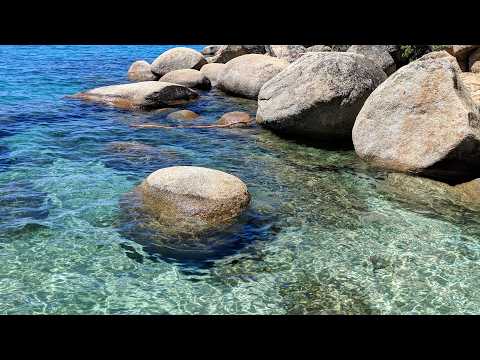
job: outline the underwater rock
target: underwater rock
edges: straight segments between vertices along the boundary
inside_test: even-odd
[[[238,57],[228,62],[218,81],[218,87],[225,92],[231,94],[252,99],[256,99],[262,86],[269,80],[279,73],[288,66],[288,61],[272,57],[266,55],[254,54],[249,54]]]
[[[167,50],[163,53],[152,63],[151,68],[152,72],[156,74],[160,77],[174,70],[187,69],[193,69],[198,70],[207,62],[201,53],[190,48],[182,47],[178,47]]]
[[[191,88],[196,88],[204,90],[210,90],[211,86],[210,80],[201,72],[197,70],[189,69],[181,69],[172,71],[160,78],[160,81],[162,81],[182,85]]]
[[[181,120],[194,120],[200,116],[196,113],[192,111],[188,110],[179,110],[169,114],[167,117],[167,119]]]
[[[442,51],[430,53],[401,68],[391,76],[372,93],[358,115],[353,130],[352,137],[356,152],[360,158],[373,166],[394,171],[418,174],[435,179],[455,183],[464,182],[480,176],[480,114],[460,76],[461,71],[454,57]]]
[[[153,153],[158,151],[158,149],[152,146],[144,144],[134,141],[115,141],[107,144],[107,150],[109,151],[123,153]]]
[[[307,53],[280,73],[264,84],[259,93],[258,100],[257,123],[264,127],[285,135],[313,139],[317,141],[350,140],[352,128],[356,117],[370,93],[381,83],[386,79],[385,73],[371,61],[360,55],[343,52],[316,52]]]
[[[189,166],[176,166],[158,170],[148,176],[138,188],[142,195],[143,208],[151,214],[162,224],[169,225],[174,233],[196,233],[206,231],[231,222],[241,214],[247,207],[250,201],[250,195],[246,185],[237,177],[220,171],[206,168]]]
[[[229,112],[223,115],[217,122],[220,125],[231,125],[237,127],[248,126],[249,123],[253,120],[249,114],[245,112],[233,111],[235,112]]]
[[[468,182],[452,186],[445,183],[426,178],[398,173],[390,173],[383,182],[379,183],[377,187],[380,191],[386,192],[395,196],[399,199],[425,206],[438,210],[445,206],[449,206],[454,205],[466,208],[473,211],[480,211],[480,179],[476,179]]]
[[[72,98],[76,98],[89,101],[95,101],[122,108],[134,110],[139,109],[148,110],[176,105],[185,103],[197,98],[198,94],[192,90],[184,86],[164,82],[154,81],[145,81],[141,82],[101,87],[97,88],[73,95]]]
[[[218,83],[218,80],[226,65],[221,63],[211,63],[204,65],[200,70],[210,81],[211,85],[215,87]]]
[[[349,52],[359,54],[364,56],[371,60],[378,66],[388,75],[392,74],[396,69],[396,65],[393,57],[389,54],[388,49],[388,45],[353,45],[346,51]]]
[[[153,81],[158,80],[158,76],[152,73],[150,64],[144,60],[134,61],[130,67],[128,71],[128,79],[132,81]]]
[[[316,279],[305,274],[306,275],[298,275],[294,282],[284,284],[281,288],[279,292],[284,300],[284,306],[287,314],[294,315],[352,315],[358,314],[367,315],[380,314],[367,295],[345,286],[342,281],[330,276],[322,281]]]

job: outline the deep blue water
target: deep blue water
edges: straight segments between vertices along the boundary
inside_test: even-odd
[[[127,82],[127,69],[134,60],[144,59],[150,62],[170,46],[0,46],[0,313],[11,314],[66,313],[107,314],[248,314],[321,313],[480,313],[479,245],[480,227],[476,214],[450,204],[442,207],[399,201],[379,189],[385,175],[370,170],[358,160],[353,151],[327,151],[283,140],[262,129],[208,129],[140,130],[129,127],[131,123],[152,122],[175,124],[159,112],[131,112],[64,98],[76,92],[100,86]],[[122,206],[127,194],[151,172],[172,165],[204,166],[232,173],[246,182],[252,195],[252,204],[237,224],[221,233],[207,236],[202,241],[219,241],[227,245],[192,259],[163,251],[154,241],[164,237],[148,230]],[[210,124],[227,111],[241,110],[255,114],[256,102],[226,96],[217,90],[200,93],[200,99],[184,107],[201,114],[200,123]],[[151,146],[152,151],[120,152],[111,147],[117,141],[140,143]]]

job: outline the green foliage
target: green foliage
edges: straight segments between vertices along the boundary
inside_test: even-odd
[[[401,61],[405,63],[405,64],[413,61],[432,51],[437,51],[444,50],[450,46],[448,45],[400,45],[400,53]]]
[[[450,45],[431,45],[432,49],[432,51],[439,51],[447,49]]]
[[[415,60],[428,53],[432,51],[433,51],[433,49],[431,45],[400,45],[401,51],[401,56],[402,60],[408,63]]]

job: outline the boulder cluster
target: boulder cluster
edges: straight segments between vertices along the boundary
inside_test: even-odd
[[[175,106],[194,100],[213,87],[229,95],[256,100],[258,104],[256,119],[257,124],[282,136],[308,140],[319,146],[335,143],[348,143],[367,164],[390,172],[421,176],[452,185],[463,184],[480,177],[480,45],[449,45],[438,51],[433,51],[407,64],[401,58],[402,47],[395,45],[209,45],[200,52],[180,46],[166,51],[150,64],[143,60],[135,61],[127,72],[131,83],[103,87],[76,94],[78,98],[106,103],[124,108],[149,110]],[[227,222],[239,215],[246,207],[250,199],[246,186],[237,178],[211,169],[178,167],[160,170],[149,176],[140,187],[147,207],[164,219],[170,216],[174,223],[193,219],[212,224]],[[234,112],[225,114],[217,123],[221,126],[246,126],[253,121],[248,114]],[[186,109],[169,114],[170,119],[193,120],[199,116]]]

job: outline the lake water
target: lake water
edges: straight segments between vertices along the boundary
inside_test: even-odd
[[[128,126],[133,123],[150,122],[177,124],[160,112],[131,112],[69,99],[65,95],[100,86],[127,82],[126,76],[129,65],[137,59],[153,60],[170,46],[0,46],[0,313],[7,314],[394,314],[480,313],[480,223],[477,214],[451,204],[436,205],[393,196],[380,188],[386,174],[373,171],[360,161],[352,150],[324,150],[281,139],[257,127],[246,129],[135,129]],[[194,260],[160,251],[151,239],[163,235],[145,231],[140,222],[121,206],[127,194],[155,169],[174,165],[194,165],[218,169],[238,176],[247,184],[252,195],[251,207],[232,228],[211,236],[231,245]],[[226,96],[217,90],[201,93],[200,99],[184,107],[201,114],[200,123],[212,123],[225,112],[239,110],[255,114],[256,102]],[[112,141],[137,142],[155,147],[155,152],[123,152],[112,149]]]

